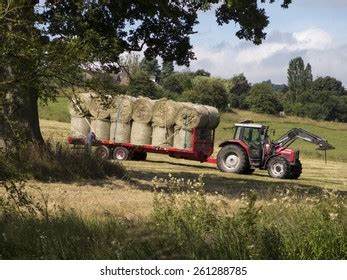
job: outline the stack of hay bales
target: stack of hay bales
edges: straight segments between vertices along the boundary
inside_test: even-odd
[[[210,139],[213,131],[219,124],[220,116],[218,110],[214,107],[190,103],[177,102],[167,99],[154,100],[144,97],[135,98],[127,95],[121,95],[115,96],[112,100],[102,99],[94,93],[84,93],[73,99],[69,109],[71,116],[71,123],[72,135],[76,137],[85,136],[92,130],[96,135],[97,139],[105,141],[110,141],[118,143],[131,143],[135,145],[150,145],[165,148],[176,147],[174,148],[188,150],[192,149],[192,138],[194,129],[199,127],[199,140]]]
[[[152,141],[152,128],[151,123],[153,115],[153,108],[155,104],[155,101],[144,97],[140,97],[133,102],[133,110],[132,117],[133,121],[131,131],[130,143],[138,145],[150,145]]]
[[[110,140],[114,142],[125,143],[129,143],[130,141],[131,129],[131,125],[133,109],[133,103],[136,99],[130,96],[124,95],[119,95],[114,98],[111,104],[110,113],[111,124],[110,129]]]
[[[82,93],[73,97],[69,105],[69,111],[71,118],[71,135],[74,137],[81,137],[86,136],[90,131],[90,116],[89,109],[93,94],[91,93]]]

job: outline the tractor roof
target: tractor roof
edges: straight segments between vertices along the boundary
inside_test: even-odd
[[[261,124],[251,123],[235,123],[235,127],[245,127],[260,128],[265,127],[265,126]]]

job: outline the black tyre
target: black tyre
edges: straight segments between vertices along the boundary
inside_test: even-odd
[[[110,150],[107,146],[98,146],[95,151],[95,155],[99,158],[106,160],[110,158],[111,151]]]
[[[147,157],[147,153],[145,152],[135,152],[132,158],[132,160],[139,161],[145,161]]]
[[[129,154],[130,154],[129,150],[123,147],[116,147],[113,151],[113,159],[118,160],[128,160],[129,158]]]
[[[300,161],[301,160],[297,160],[296,164],[292,166],[291,167],[290,177],[288,178],[293,179],[298,179],[300,176],[302,172],[302,165]]]
[[[219,169],[220,170],[224,172],[243,174],[248,170],[250,170],[248,157],[244,149],[236,145],[229,145],[225,146],[218,152],[217,157],[217,165]]]
[[[289,178],[290,176],[290,172],[291,170],[289,162],[284,158],[279,156],[275,156],[277,157],[274,157],[269,160],[267,169],[270,176],[274,178],[278,178],[282,179]]]
[[[255,169],[251,168],[248,169],[243,173],[246,174],[250,175],[254,173]]]

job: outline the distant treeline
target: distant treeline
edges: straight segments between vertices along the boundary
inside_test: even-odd
[[[163,62],[161,67],[156,59],[150,60],[144,59],[140,61],[137,57],[132,56],[123,60],[123,66],[129,74],[128,85],[123,85],[121,89],[125,93],[136,96],[140,95],[155,98],[165,97],[180,101],[187,101],[214,106],[223,111],[235,108],[250,110],[258,113],[279,114],[295,115],[320,120],[347,122],[347,92],[340,81],[330,76],[313,78],[310,64],[305,65],[301,57],[294,58],[289,62],[288,73],[288,84],[277,85],[268,80],[261,83],[250,84],[244,74],[238,74],[229,79],[211,77],[210,73],[204,70],[175,72],[173,62]]]

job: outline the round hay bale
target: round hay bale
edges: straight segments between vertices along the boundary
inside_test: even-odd
[[[126,95],[117,95],[112,101],[110,111],[110,115],[111,121],[115,121],[124,123],[128,123],[130,122],[132,118],[133,108],[133,103],[136,99],[136,98]]]
[[[89,115],[89,109],[93,94],[93,93],[88,92],[90,93],[81,93],[74,97],[73,96],[70,102],[69,101],[69,105],[68,109],[71,116],[82,117],[88,115]]]
[[[204,128],[208,125],[209,121],[209,113],[207,109],[202,105],[188,104],[184,104],[178,111],[176,119],[176,125],[182,128],[189,129],[200,128]]]
[[[153,114],[153,109],[155,102],[155,101],[148,98],[147,98],[142,97],[137,99],[137,100],[133,102],[133,111],[132,118],[135,122],[143,124],[147,124],[151,122]]]
[[[213,130],[211,129],[198,129],[197,132],[197,138],[202,141],[211,141],[212,139],[212,134]]]
[[[83,117],[71,116],[71,135],[74,137],[86,137],[90,131],[90,118],[88,117]]]
[[[220,115],[218,109],[214,107],[205,105],[204,107],[208,110],[209,116],[209,120],[208,124],[206,128],[213,129],[214,129],[219,125],[220,121]]]
[[[168,147],[172,147],[173,145],[174,127],[165,127],[155,126],[153,127],[152,140],[152,145],[155,146],[167,148]]]
[[[155,126],[168,127],[174,126],[176,120],[176,116],[179,108],[181,107],[180,103],[176,102],[172,100],[168,100],[164,98],[164,99],[157,100],[153,108],[153,116],[152,121]]]
[[[100,140],[105,141],[109,141],[110,139],[110,121],[107,119],[101,119],[91,118],[91,129],[95,134],[97,139]]]
[[[106,99],[102,99],[98,96],[92,96],[89,108],[90,113],[94,118],[101,119],[105,119],[109,118],[110,114],[110,102]]]
[[[121,143],[128,143],[130,142],[131,128],[131,124],[129,123],[125,123],[112,121],[111,123],[110,130],[110,140],[114,142]]]
[[[192,148],[192,141],[193,131],[191,130],[181,129],[181,128],[176,126],[175,129],[174,136],[174,140],[173,144],[174,148],[186,150],[191,150]]]
[[[131,132],[130,143],[137,145],[150,145],[152,141],[152,126],[148,124],[139,123],[137,122],[133,122],[132,125]]]

